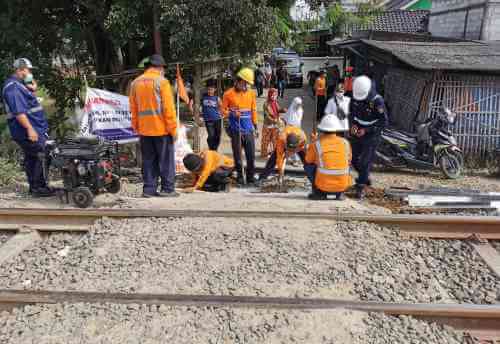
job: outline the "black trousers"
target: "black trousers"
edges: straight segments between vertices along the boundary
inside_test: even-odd
[[[161,178],[161,191],[168,192],[173,192],[175,189],[175,150],[172,136],[141,136],[140,140],[143,164],[143,180],[144,184],[143,188],[143,192],[147,194],[155,194],[158,190],[158,178]]]
[[[372,166],[375,158],[375,154],[379,141],[380,141],[378,137],[367,137],[365,138],[351,138],[352,154],[352,164],[355,169],[358,173],[358,177],[356,180],[356,185],[361,187],[362,186],[367,186]]]
[[[230,178],[234,169],[219,168],[213,173],[209,177],[203,187],[204,191],[212,192],[216,192],[223,191],[226,187],[226,185],[230,183]]]
[[[45,178],[44,173],[43,166],[44,162],[41,156],[45,151],[45,139],[39,138],[38,142],[33,142],[27,139],[23,140],[17,140],[16,143],[20,146],[23,151],[24,155],[24,169],[28,180],[29,186],[31,192],[35,191],[39,189],[47,187],[47,182]]]
[[[243,175],[242,155],[241,153],[242,147],[245,152],[246,162],[246,172],[247,182],[255,182],[255,139],[253,133],[245,133],[231,132],[231,137],[233,156],[236,171],[240,179]]]
[[[268,160],[264,169],[262,172],[259,176],[259,180],[263,180],[268,178],[275,170],[277,159],[277,154],[276,149],[271,155]],[[297,153],[301,160],[304,166],[305,166],[305,153],[306,152],[302,151],[297,152]]]
[[[322,118],[324,116],[324,112],[328,102],[326,96],[317,96],[317,121],[319,122]]]
[[[261,97],[264,93],[264,82],[259,81],[254,85],[256,85],[257,95],[259,97]]]
[[[215,120],[213,121],[205,121],[205,124],[208,136],[207,139],[207,143],[210,150],[212,150],[217,151],[221,141],[222,120]]]

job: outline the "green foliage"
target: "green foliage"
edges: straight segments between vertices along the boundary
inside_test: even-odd
[[[77,0],[73,1],[59,0],[31,1],[27,0],[0,0],[0,77],[0,83],[12,72],[10,66],[16,57],[27,57],[39,68],[35,72],[35,78],[55,102],[54,110],[49,119],[53,133],[60,139],[71,131],[66,122],[82,85],[83,75],[99,75],[119,73],[124,70],[135,68],[142,58],[153,53],[152,25],[153,1],[111,0]],[[253,55],[257,52],[269,50],[282,38],[287,38],[291,32],[288,20],[288,11],[294,0],[215,0],[211,1],[187,0],[160,0],[157,7],[163,44],[163,55],[170,61],[191,61],[216,56],[237,54],[245,58]],[[116,90],[117,80],[113,80],[105,87]]]
[[[239,0],[215,0],[208,2],[204,2],[196,0],[163,0],[162,5],[161,25],[163,30],[169,32],[169,48],[170,58],[174,60],[180,60],[201,59],[206,57],[237,54],[244,56],[253,55],[257,52],[270,49],[277,41],[279,29],[276,27],[277,15],[275,10],[267,6],[265,0],[246,2]]]
[[[15,162],[9,159],[3,158],[5,157],[0,157],[0,186],[2,187],[11,185],[17,180],[20,175],[19,170],[19,165]]]
[[[374,2],[369,2],[367,3],[363,3],[358,5],[357,11],[354,12],[346,11],[340,3],[336,3],[332,4],[327,8],[324,20],[327,26],[330,27],[332,34],[336,37],[342,36],[345,32],[346,26],[355,26],[362,27],[368,25],[373,19],[373,18],[381,13],[381,9],[376,6]]]

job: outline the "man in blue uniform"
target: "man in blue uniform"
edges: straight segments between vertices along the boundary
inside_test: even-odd
[[[356,181],[356,198],[361,200],[364,196],[364,190],[366,185],[372,185],[369,177],[375,154],[383,129],[387,126],[388,122],[384,100],[376,91],[373,86],[372,80],[366,76],[360,76],[355,79],[353,85],[353,99],[351,102],[351,109],[349,117],[350,121],[350,133],[352,149],[352,164],[358,173],[358,177]]]
[[[15,70],[14,74],[5,81],[2,90],[2,96],[7,115],[8,124],[12,138],[22,149],[25,157],[24,161],[24,165],[30,189],[30,193],[36,197],[46,197],[54,195],[54,191],[48,188],[43,169],[43,162],[40,156],[45,152],[45,146],[48,135],[48,123],[43,109],[36,97],[33,86],[29,88],[26,86],[33,83],[33,76],[31,72],[33,67],[30,61],[25,58],[20,58],[15,61],[13,66]]]

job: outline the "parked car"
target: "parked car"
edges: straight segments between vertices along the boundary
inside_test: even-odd
[[[280,54],[276,60],[276,64],[284,63],[288,72],[289,76],[289,80],[288,85],[290,87],[294,86],[295,87],[302,87],[304,82],[303,77],[303,71],[302,69],[304,64],[300,58],[297,54]]]

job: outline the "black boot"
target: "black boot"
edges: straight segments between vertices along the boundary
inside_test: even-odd
[[[363,200],[365,196],[365,190],[364,192],[365,186],[363,185],[357,185],[355,186],[356,190],[355,197],[357,200]]]
[[[315,187],[313,186],[312,192],[308,195],[308,199],[313,200],[327,200],[327,194],[321,191]]]
[[[336,200],[339,201],[344,201],[346,198],[344,193],[342,192],[338,193],[336,195]]]

